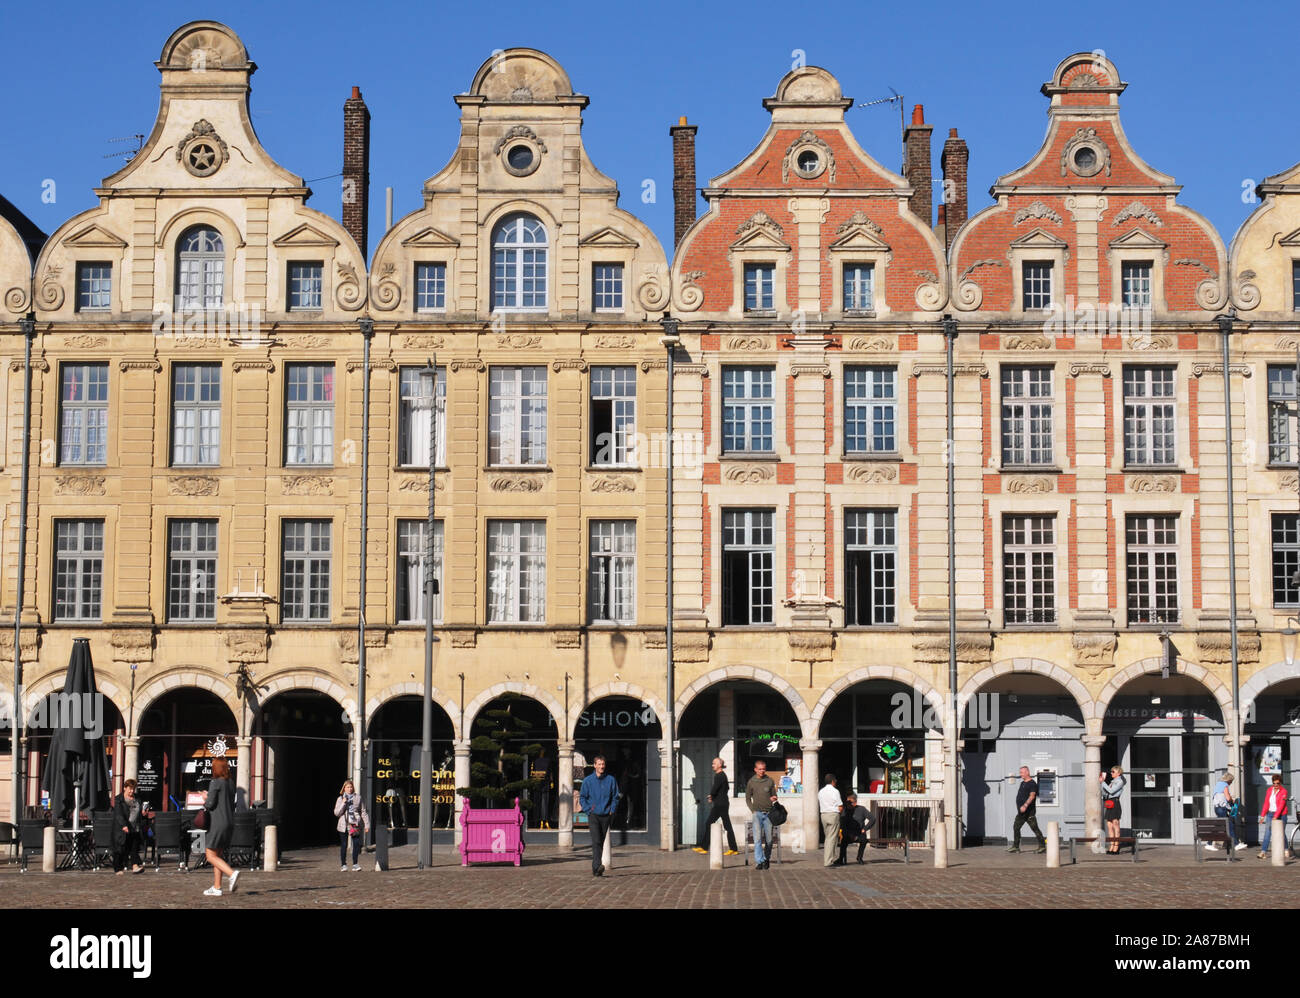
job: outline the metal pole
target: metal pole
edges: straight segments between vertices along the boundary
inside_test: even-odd
[[[31,427],[32,348],[35,332],[35,313],[29,311],[19,323],[25,342],[22,458],[20,477],[19,522],[15,611],[13,642],[14,670],[13,738],[11,744],[12,766],[12,820],[16,825],[23,820],[23,805],[25,801],[23,777],[24,768],[24,736],[25,712],[22,695],[21,620],[24,596]]]
[[[1240,682],[1239,677],[1234,505],[1233,450],[1229,348],[1234,316],[1230,313],[1217,319],[1222,337],[1225,427],[1226,440],[1225,451],[1227,482],[1228,559],[1231,675],[1235,728],[1233,742],[1231,771],[1241,780],[1241,738],[1244,725],[1240,713]]]
[[[958,783],[958,743],[960,736],[958,717],[958,676],[956,642],[955,535],[955,474],[954,399],[955,390],[953,360],[957,323],[951,316],[945,315],[943,319],[946,353],[946,445],[948,524],[949,679],[950,695],[950,712],[953,729],[950,734],[952,749],[951,769],[953,812],[953,848],[960,848],[960,787]]]
[[[425,603],[424,610],[426,627],[425,642],[422,737],[421,746],[418,854],[418,868],[424,869],[432,865],[431,827],[432,819],[432,683],[434,642],[432,605],[435,585],[434,566],[436,440],[436,412],[437,374],[436,355],[428,361],[429,451],[428,507],[425,550]]]
[[[666,534],[666,715],[663,732],[669,755],[670,832],[666,848],[671,852],[675,848],[678,823],[677,761],[675,747],[675,688],[673,639],[674,593],[673,533],[674,423],[673,413],[674,397],[675,351],[680,341],[677,331],[678,322],[665,314],[662,323],[666,334],[660,339],[667,352],[667,412],[666,425],[667,435]]]
[[[356,737],[361,798],[371,808],[371,782],[367,754],[366,680],[367,676],[366,623],[368,533],[368,471],[369,467],[370,367],[371,345],[374,329],[371,317],[363,317],[357,320],[363,339],[363,394],[361,491],[360,514],[360,555],[359,578],[357,706],[358,722]]]

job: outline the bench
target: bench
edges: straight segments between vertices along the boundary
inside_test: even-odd
[[[1076,854],[1076,843],[1091,843],[1097,841],[1102,841],[1108,843],[1118,843],[1122,846],[1128,844],[1131,848],[1133,862],[1138,862],[1138,836],[1120,836],[1116,837],[1102,836],[1095,836],[1089,837],[1079,836],[1069,838],[1070,863],[1074,865],[1077,861]]]
[[[1195,857],[1197,862],[1203,862],[1203,843],[1223,843],[1225,850],[1225,860],[1229,862],[1236,860],[1234,844],[1228,833],[1228,818],[1195,818],[1193,828],[1194,837]]]
[[[904,863],[907,864],[910,860],[910,839],[905,837],[873,838],[868,838],[868,848],[875,848],[880,847],[885,848],[896,845],[901,845],[903,849]]]

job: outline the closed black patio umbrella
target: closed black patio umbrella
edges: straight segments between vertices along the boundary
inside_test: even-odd
[[[81,708],[75,713],[66,709],[53,713],[54,729],[41,787],[48,792],[50,810],[57,824],[76,805],[93,810],[106,809],[109,800],[110,785],[104,738],[102,705],[92,701],[91,697],[98,695],[88,638],[75,638],[63,691],[65,707],[72,702],[70,696],[75,695]],[[92,736],[91,716],[100,718],[98,735]],[[86,708],[96,711],[92,716]],[[74,827],[78,820],[74,813]]]

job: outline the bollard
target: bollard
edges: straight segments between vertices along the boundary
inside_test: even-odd
[[[611,845],[613,830],[611,827],[605,837],[603,847],[601,864],[605,867],[606,871],[612,870],[611,855]]]
[[[946,825],[937,822],[934,827],[934,867],[940,869],[947,869],[947,856]]]
[[[42,872],[51,873],[55,871],[56,863],[56,835],[54,826],[46,826],[43,831]]]
[[[1280,819],[1272,819],[1270,841],[1271,862],[1273,866],[1285,866],[1285,822]]]
[[[724,867],[722,855],[723,849],[723,830],[720,822],[716,821],[710,825],[709,860],[709,870],[720,870]]]
[[[1046,836],[1046,867],[1050,869],[1059,868],[1060,864],[1060,844],[1059,821],[1049,821]]]
[[[274,824],[266,826],[264,833],[264,843],[263,847],[264,857],[264,871],[269,872],[275,872],[277,868],[278,840],[277,828]]]

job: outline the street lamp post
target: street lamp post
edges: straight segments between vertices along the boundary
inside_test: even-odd
[[[418,850],[417,865],[422,870],[432,865],[432,698],[433,668],[438,642],[433,630],[432,602],[438,590],[434,570],[435,486],[437,433],[437,374],[436,355],[430,359],[422,376],[427,378],[428,390],[421,402],[428,406],[429,418],[428,458],[429,462],[428,495],[428,508],[425,543],[424,608],[426,628],[423,697],[423,713],[419,787],[420,793]]]
[[[669,761],[669,833],[666,847],[671,852],[675,847],[679,796],[677,790],[677,765],[675,745],[675,690],[673,632],[674,598],[673,533],[674,422],[673,413],[674,398],[675,352],[680,343],[677,320],[666,314],[662,320],[664,335],[659,339],[667,352],[666,445],[666,611],[666,689],[664,729]]]
[[[955,495],[954,376],[953,357],[958,328],[956,320],[946,314],[942,320],[946,354],[946,427],[945,458],[947,477],[948,531],[948,579],[949,671],[950,714],[952,729],[950,735],[951,755],[948,793],[952,802],[952,848],[959,848],[961,834],[958,742],[960,738],[956,636],[955,543]]]
[[[1237,600],[1236,582],[1233,447],[1229,345],[1235,316],[1231,311],[1216,319],[1222,338],[1222,356],[1224,391],[1226,482],[1226,492],[1228,531],[1228,558],[1230,650],[1234,724],[1231,770],[1239,779],[1241,775],[1241,742],[1243,725],[1240,713],[1240,687],[1238,653]]]
[[[357,320],[363,340],[363,394],[361,495],[360,510],[360,562],[359,566],[357,700],[358,726],[356,736],[359,785],[363,801],[371,800],[372,789],[367,749],[366,686],[367,671],[366,620],[368,537],[368,477],[369,463],[370,371],[371,343],[374,331],[374,322],[369,316]]]

